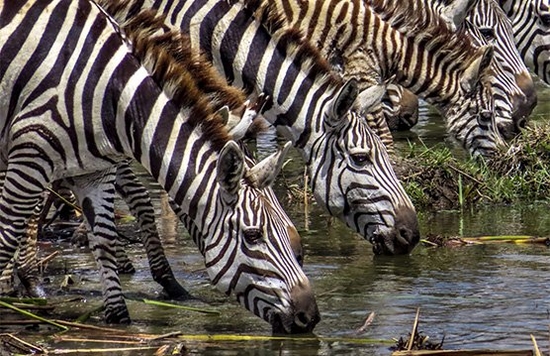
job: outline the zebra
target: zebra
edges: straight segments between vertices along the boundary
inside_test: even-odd
[[[382,108],[385,120],[390,131],[407,131],[418,123],[419,107],[417,96],[407,89],[399,85],[393,83],[389,83],[386,88],[386,92],[382,100]],[[393,145],[393,138],[389,144]]]
[[[293,2],[285,0],[279,0],[276,4],[283,9],[289,25],[307,29],[308,37],[316,39],[319,46],[324,48],[327,55],[332,51],[337,51],[339,56],[345,55],[351,58],[356,55],[354,51],[361,51],[364,46],[369,46],[369,32],[364,30],[362,23],[351,21],[345,21],[349,28],[347,32],[356,37],[343,40],[338,43],[337,38],[347,31],[337,17],[344,17],[346,11],[350,13],[350,8],[358,13],[362,13],[361,6],[370,6],[368,1],[359,2],[336,0],[325,2]],[[500,74],[492,80],[497,114],[497,121],[500,131],[508,137],[516,125],[508,123],[515,109],[510,105],[510,101],[518,102],[522,112],[521,117],[525,117],[525,110],[522,104],[525,96],[518,86],[506,78],[508,72],[520,73],[519,78],[530,78],[525,67],[520,61],[517,52],[514,48],[510,48],[510,41],[504,41],[511,38],[511,28],[505,26],[507,21],[504,15],[498,12],[499,8],[489,1],[481,1],[475,6],[476,14],[480,12],[487,15],[491,15],[490,19],[486,17],[481,20],[478,15],[471,19],[479,23],[483,20],[485,25],[489,23],[499,25],[497,29],[503,39],[497,48],[498,57],[503,57],[503,53],[514,64],[513,68],[508,67],[500,70]],[[407,7],[420,16],[426,16],[430,22],[436,22],[437,14],[450,16],[453,21],[463,21],[455,18],[456,13],[460,12],[461,8],[453,8],[452,14],[444,11],[449,9],[448,4],[429,1],[427,5],[438,4],[442,6],[428,6],[423,2],[411,1]],[[400,123],[391,122],[387,124],[393,129],[397,129]],[[360,66],[364,68],[368,59],[359,65],[351,63],[346,67]],[[340,63],[339,68],[344,67],[342,59],[332,61]],[[394,40],[392,46],[385,46],[389,48],[397,46]],[[404,123],[403,127],[410,128],[410,124]],[[471,35],[473,31],[464,31]],[[531,89],[534,84],[530,81]],[[529,112],[533,108],[529,105]],[[382,3],[381,7],[388,6]],[[380,33],[386,33],[382,29]],[[363,71],[363,75],[369,75]],[[416,57],[422,58],[420,54]],[[455,32],[457,28],[452,28]]]
[[[167,36],[159,31],[151,41],[155,40],[162,46],[171,50],[180,63],[189,69],[187,74],[191,74],[202,92],[210,98],[212,107],[221,113],[233,139],[240,140],[248,133],[247,128],[252,124],[251,120],[259,111],[265,102],[266,97],[260,96],[256,102],[250,105],[242,91],[228,85],[224,80],[204,57],[190,49],[188,40],[181,34],[175,36],[173,32]],[[154,209],[148,192],[131,168],[129,162],[122,162],[117,165],[115,186],[118,194],[122,197],[135,217],[146,250],[153,279],[161,285],[168,296],[175,299],[187,299],[191,296],[176,280],[164,252],[156,226]],[[40,296],[44,293],[37,282],[36,269],[25,268],[36,265],[36,258],[24,258],[36,256],[36,242],[27,247],[22,242],[21,259],[18,263],[17,271],[19,279],[25,286],[29,295]],[[303,253],[299,234],[289,219],[287,227],[292,249],[301,267],[303,263]],[[134,273],[135,269],[126,253],[119,242],[116,251],[117,269],[119,273]],[[125,33],[133,34],[136,30],[135,25],[142,26],[144,22],[154,21],[159,22],[157,17],[144,16],[141,12],[131,21],[120,24]],[[74,195],[60,182],[52,189],[61,193],[64,199],[74,200]],[[282,207],[276,204],[275,196],[270,186],[266,186],[263,193],[272,196],[271,203],[273,207],[282,211]],[[46,204],[46,209],[37,211],[33,218],[42,220],[49,210],[49,204]],[[13,268],[4,271],[4,280],[13,280]],[[84,223],[74,233],[78,235],[86,234],[88,229]],[[29,234],[29,241],[36,241],[36,228],[30,229],[35,234]],[[182,220],[182,214],[178,206],[171,204]],[[197,245],[203,244],[200,239],[194,238]],[[248,161],[249,167],[252,167],[254,162]],[[0,172],[0,183],[4,181]],[[162,26],[162,22],[153,27]],[[164,27],[164,31],[170,30]]]
[[[4,269],[16,250],[29,218],[47,184],[63,178],[76,195],[93,233],[92,250],[99,265],[104,294],[106,322],[126,323],[130,321],[113,258],[114,241],[105,237],[114,229],[113,202],[116,165],[130,157],[144,166],[186,215],[192,231],[207,238],[205,259],[210,263],[222,263],[216,267],[231,270],[216,281],[218,288],[235,294],[238,300],[256,315],[271,323],[275,332],[310,332],[319,320],[319,313],[310,283],[294,258],[283,219],[272,206],[260,187],[272,181],[277,169],[266,170],[266,162],[247,169],[242,150],[229,136],[218,114],[212,112],[207,99],[183,73],[187,69],[177,65],[170,54],[148,42],[147,36],[135,36],[131,42],[112,19],[94,2],[87,0],[30,0],[0,4],[0,84],[4,90],[1,99],[3,110],[0,114],[2,164],[6,174],[0,200],[0,270]],[[134,53],[148,53],[140,58]]]
[[[514,32],[515,43],[524,62],[544,83],[550,84],[550,4],[548,0],[499,0],[500,5],[511,21]]]
[[[519,54],[514,41],[514,34],[511,22],[495,0],[470,0],[463,10],[463,18],[448,20],[450,25],[458,27],[465,26],[469,35],[478,46],[488,43],[494,46],[496,62],[501,66],[502,75],[498,75],[497,79],[493,81],[493,88],[495,95],[495,105],[498,113],[497,118],[500,133],[507,139],[515,137],[525,125],[527,119],[536,105],[537,99],[534,83],[528,70]],[[449,5],[449,1],[439,0],[428,0],[427,5],[445,18],[445,10]],[[450,1],[451,5],[461,2],[459,1]],[[455,11],[459,12],[455,7]]]
[[[380,97],[367,89],[358,93],[356,80],[351,79],[345,82],[335,75],[328,64],[311,44],[305,40],[299,31],[278,31],[274,34],[267,30],[277,28],[277,18],[268,14],[252,17],[252,9],[242,4],[223,1],[136,1],[125,1],[127,13],[145,8],[154,8],[166,15],[166,23],[179,28],[190,35],[193,48],[202,50],[232,85],[245,88],[250,93],[264,92],[272,98],[262,115],[298,148],[310,172],[311,188],[316,200],[333,216],[337,217],[372,243],[375,253],[392,254],[405,254],[410,252],[419,241],[419,231],[415,209],[394,172],[386,150],[379,149],[379,138],[372,134],[363,118],[350,108],[361,112],[372,106],[373,98]]]
[[[292,24],[305,31],[305,37],[314,39],[317,46],[321,48],[325,57],[331,58],[331,63],[341,63],[347,76],[358,78],[363,86],[396,76],[395,80],[440,108],[446,118],[448,130],[472,156],[493,157],[505,144],[495,128],[493,113],[493,98],[488,86],[491,75],[489,66],[493,51],[492,47],[475,48],[462,31],[451,33],[437,15],[430,18],[421,15],[419,11],[410,11],[416,7],[422,8],[421,1],[345,1],[293,2],[281,0],[272,2],[259,1],[262,9],[276,9],[284,13],[282,21],[292,28]],[[477,91],[484,92],[480,97]]]

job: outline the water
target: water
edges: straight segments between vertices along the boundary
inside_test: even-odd
[[[286,182],[278,181],[278,194],[302,234],[306,255],[304,269],[315,289],[322,318],[314,333],[319,339],[297,337],[289,340],[265,341],[226,341],[208,342],[183,339],[191,355],[390,355],[391,338],[407,337],[411,328],[417,308],[421,308],[420,330],[434,341],[439,341],[445,335],[445,348],[531,349],[530,333],[536,337],[542,349],[548,350],[550,315],[550,299],[546,289],[550,282],[550,251],[546,246],[504,244],[467,246],[452,248],[417,247],[410,256],[382,257],[373,255],[370,245],[337,221],[329,218],[314,203],[306,214],[303,205],[287,199],[287,187],[300,177],[304,167],[295,155],[294,160],[286,169]],[[146,259],[140,246],[128,247],[137,270],[133,276],[123,276],[124,290],[131,299],[127,302],[134,322],[125,330],[160,334],[178,330],[186,334],[270,336],[270,326],[215,290],[209,283],[200,255],[167,207],[166,197],[155,184],[151,186],[159,218],[159,226],[169,259],[178,279],[200,300],[190,305],[220,310],[221,316],[206,316],[181,310],[167,309],[146,305],[138,299],[157,299],[161,289],[151,280]],[[525,202],[517,205],[499,206],[477,206],[465,211],[419,212],[422,236],[431,233],[449,236],[516,235],[550,236],[550,219],[547,202]],[[79,282],[60,295],[65,299],[73,295],[83,295],[85,299],[57,312],[65,319],[73,318],[100,305],[100,287],[93,259],[86,249],[79,249],[66,244],[42,246],[44,254],[59,248],[63,253],[50,265],[48,290],[54,294],[67,271],[78,277]],[[444,131],[434,112],[423,106],[421,123],[411,132],[400,136],[397,144],[406,145],[408,140],[421,140],[428,144],[440,142]],[[550,90],[540,87],[539,104],[533,116],[536,121],[548,120]],[[72,342],[54,343],[49,337],[44,342],[51,347],[92,347],[88,344]],[[373,324],[362,334],[355,333],[370,312],[376,312]],[[24,332],[25,336],[34,339],[42,338],[42,333]],[[96,314],[90,322],[101,325],[101,315]],[[125,345],[93,344],[94,348]],[[371,340],[367,342],[352,340],[357,338]]]

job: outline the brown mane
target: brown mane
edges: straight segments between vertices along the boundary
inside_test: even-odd
[[[150,75],[175,104],[183,108],[191,108],[187,122],[194,127],[200,126],[204,134],[212,143],[216,149],[220,149],[223,144],[229,140],[228,132],[220,116],[215,114],[215,110],[224,105],[228,105],[233,109],[242,105],[244,101],[244,94],[237,89],[229,86],[217,73],[210,62],[203,56],[191,50],[189,39],[179,31],[168,28],[164,22],[164,16],[159,16],[155,10],[145,10],[134,14],[130,12],[131,0],[96,0],[97,4],[101,7],[118,23],[123,34],[129,42],[133,54],[148,71]]]

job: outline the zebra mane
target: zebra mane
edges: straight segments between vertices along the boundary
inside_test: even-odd
[[[188,37],[180,32],[167,27],[164,23],[164,17],[159,15],[155,10],[146,10],[132,13],[131,8],[134,0],[96,0],[97,4],[118,23],[123,34],[130,44],[131,52],[165,93],[177,105],[183,108],[190,107],[188,123],[194,127],[200,126],[201,130],[216,149],[220,149],[229,139],[229,134],[220,116],[215,114],[215,110],[224,105],[228,105],[232,108],[236,108],[242,105],[244,100],[244,94],[235,88],[231,88],[206,59],[201,54],[191,50],[191,46]]]
[[[473,46],[464,29],[461,29],[455,32],[451,32],[443,20],[429,8],[425,6],[422,0],[364,0],[367,4],[380,18],[405,36],[412,39],[428,50],[435,50],[447,57],[449,62],[457,62],[461,64],[462,68],[469,66],[476,57],[477,52],[477,48]]]
[[[231,4],[241,3],[247,11],[251,11],[254,17],[270,34],[277,42],[277,46],[285,55],[294,59],[294,62],[300,64],[302,70],[308,74],[308,77],[314,80],[320,78],[325,81],[334,86],[341,85],[341,80],[333,71],[331,66],[316,47],[306,38],[302,30],[295,27],[288,27],[286,18],[283,12],[279,10],[276,4],[268,0],[230,0]]]

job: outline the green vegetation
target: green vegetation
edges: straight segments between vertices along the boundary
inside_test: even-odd
[[[510,203],[520,201],[544,200],[550,198],[550,127],[546,125],[535,125],[526,130],[511,143],[509,149],[487,163],[481,160],[457,158],[448,147],[443,146],[427,147],[421,144],[410,144],[408,152],[403,152],[395,166],[396,170],[413,202],[418,209],[454,209],[479,203]]]

